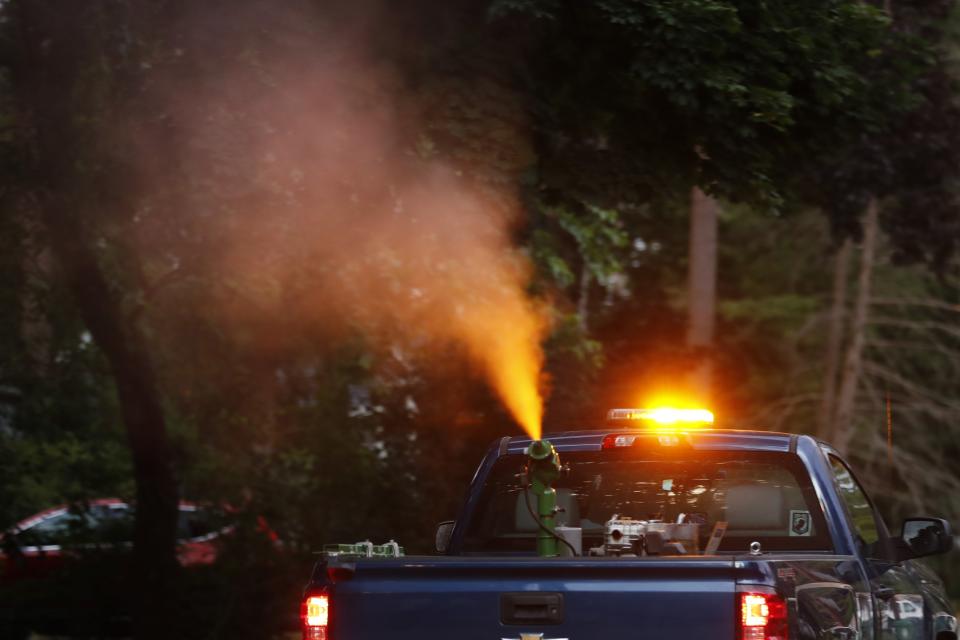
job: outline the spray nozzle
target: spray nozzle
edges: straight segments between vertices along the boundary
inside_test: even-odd
[[[552,491],[552,484],[561,474],[561,465],[559,456],[553,445],[548,440],[536,440],[529,445],[524,453],[528,456],[527,473],[528,480],[533,486],[535,492],[539,493],[548,489]]]
[[[533,460],[538,461],[544,460],[552,456],[556,458],[556,451],[552,444],[546,440],[534,440],[528,447],[525,452],[527,456]]]

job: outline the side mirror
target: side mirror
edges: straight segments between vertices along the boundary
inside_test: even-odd
[[[938,518],[909,518],[904,521],[902,528],[900,539],[909,557],[915,558],[944,553],[950,550],[954,544],[950,526],[946,520]]]
[[[444,521],[439,524],[436,533],[435,543],[436,551],[440,553],[446,553],[449,547],[450,539],[455,525],[455,521]]]

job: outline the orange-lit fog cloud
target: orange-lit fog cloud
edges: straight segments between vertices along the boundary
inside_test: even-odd
[[[238,52],[235,72],[189,77],[189,84],[175,74],[162,91],[180,96],[171,108],[171,117],[185,133],[177,153],[185,173],[195,177],[198,192],[183,199],[213,221],[222,245],[214,259],[232,287],[272,313],[297,316],[294,323],[344,327],[381,336],[393,336],[438,357],[449,357],[449,346],[456,344],[484,376],[523,429],[536,439],[540,436],[543,316],[525,293],[530,265],[511,240],[520,210],[514,191],[515,175],[525,168],[523,109],[498,96],[489,99],[492,111],[477,103],[471,123],[475,132],[459,143],[434,140],[459,126],[462,114],[448,104],[483,81],[466,78],[461,84],[409,87],[397,69],[359,54],[356,34],[348,47],[319,36],[305,40],[300,48],[278,51],[267,47],[245,57]],[[503,135],[501,148],[485,139],[485,116],[502,131],[516,126],[518,136]],[[209,202],[223,203],[227,193],[228,210],[204,211]]]

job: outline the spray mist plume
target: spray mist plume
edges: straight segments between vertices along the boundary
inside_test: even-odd
[[[446,78],[434,86],[421,82],[414,91],[395,64],[371,60],[355,43],[371,39],[369,32],[334,38],[327,32],[309,33],[308,22],[286,18],[305,34],[296,47],[262,47],[233,65],[229,74],[218,68],[206,77],[192,69],[188,87],[176,72],[159,85],[164,95],[182,96],[168,110],[182,133],[176,155],[179,169],[198,183],[216,167],[210,182],[237,204],[217,216],[217,236],[222,239],[215,260],[237,290],[255,293],[259,305],[303,324],[355,328],[381,336],[394,336],[432,357],[449,357],[449,346],[458,346],[490,384],[519,425],[534,439],[540,438],[542,413],[541,378],[544,313],[525,293],[531,272],[527,257],[515,248],[512,235],[521,211],[512,186],[529,161],[523,110],[507,93],[486,102],[495,106],[499,128],[516,128],[497,142],[488,140],[483,126],[466,145],[441,139],[456,127],[456,100],[471,102],[474,89],[487,94],[498,89],[475,79]],[[198,22],[196,39],[205,48],[247,32],[234,28],[221,34],[222,15]],[[253,34],[287,28],[259,24]],[[202,191],[192,195],[195,207],[204,207]],[[234,43],[223,50],[226,57],[243,48]],[[278,19],[275,13],[254,16],[257,21]],[[483,100],[470,105],[482,113]]]

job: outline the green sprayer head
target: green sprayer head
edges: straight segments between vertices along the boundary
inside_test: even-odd
[[[536,461],[540,461],[556,455],[556,451],[551,443],[545,440],[535,440],[527,448],[526,453],[529,458]]]

